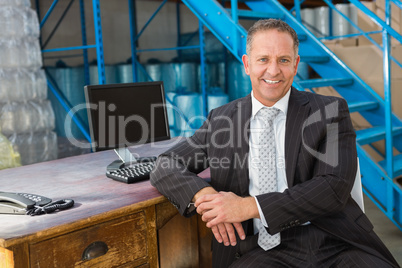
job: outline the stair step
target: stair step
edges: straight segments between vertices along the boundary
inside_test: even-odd
[[[350,113],[363,111],[370,110],[378,108],[379,104],[377,102],[371,101],[359,101],[355,102],[348,102],[349,109]]]
[[[263,12],[248,10],[243,10],[239,9],[238,12],[238,14],[239,18],[246,19],[256,19],[269,18],[282,19],[282,21],[285,17],[284,14],[280,13],[268,12]],[[227,9],[230,14],[231,10],[232,9]]]
[[[301,59],[302,62],[311,63],[324,63],[329,62],[330,58],[329,56],[314,56],[300,55]]]
[[[362,130],[356,131],[357,137],[356,136],[356,141],[361,145],[372,143],[380,140],[385,139],[385,127],[381,126],[379,127],[375,127]],[[402,134],[402,127],[393,127],[393,136],[394,136]]]
[[[394,177],[396,177],[402,175],[402,154],[401,154],[394,156],[393,171],[394,169]],[[382,160],[384,161],[380,161],[379,164],[381,166],[386,170],[386,166],[387,164],[386,160]]]
[[[305,88],[321,87],[330,86],[344,86],[353,84],[354,80],[351,78],[321,78],[319,79],[311,79],[298,81],[299,84]]]

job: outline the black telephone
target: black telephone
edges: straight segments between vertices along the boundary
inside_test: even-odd
[[[28,210],[32,209],[36,206],[43,206],[53,201],[51,199],[43,196],[33,194],[21,193],[0,192],[0,214],[26,214]]]

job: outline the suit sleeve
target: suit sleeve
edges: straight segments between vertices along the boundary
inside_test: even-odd
[[[205,180],[196,175],[208,167],[207,152],[208,150],[207,137],[209,129],[210,114],[201,128],[197,130],[193,136],[185,139],[172,148],[159,156],[156,163],[156,166],[150,175],[150,181],[152,185],[158,189],[160,193],[164,195],[179,211],[183,216],[190,216],[194,214],[195,210],[192,211],[188,209],[188,205],[196,193],[203,188],[210,186]]]
[[[268,193],[257,196],[269,228],[267,230],[271,235],[286,229],[308,222],[313,222],[321,217],[327,217],[333,214],[341,212],[350,198],[350,192],[353,186],[357,167],[356,136],[351,122],[346,100],[331,98],[332,103],[318,103],[322,100],[318,98],[315,100],[319,109],[311,112],[307,122],[303,127],[300,134],[303,138],[298,157],[295,177],[299,178],[295,185],[291,186],[282,193]]]

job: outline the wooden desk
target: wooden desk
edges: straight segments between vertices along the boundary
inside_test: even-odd
[[[199,218],[186,219],[178,215],[176,209],[147,181],[131,184],[126,184],[109,179],[105,175],[106,166],[116,159],[114,151],[105,151],[0,171],[0,190],[8,192],[23,192],[39,194],[56,200],[63,199],[73,199],[76,206],[67,210],[40,216],[12,215],[0,214],[0,267],[114,267],[118,266],[131,267],[158,267],[161,258],[161,267],[167,267],[179,262],[188,267],[198,267],[200,262],[200,241],[197,233]],[[157,155],[171,146],[174,140],[158,143],[158,147],[146,145],[131,150],[140,155]],[[105,254],[86,261],[84,251],[89,248],[94,248],[91,254],[95,254],[100,244],[108,248]],[[177,222],[163,232],[171,218]],[[159,252],[163,253],[163,259],[158,253],[158,229],[161,245]],[[172,255],[172,248],[182,249]],[[172,242],[172,237],[177,237],[176,242]],[[178,242],[180,246],[170,246]],[[183,233],[189,235],[179,238]]]

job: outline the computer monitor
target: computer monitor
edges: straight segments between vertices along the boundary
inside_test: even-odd
[[[116,160],[111,169],[127,162],[135,161],[127,149],[128,145],[129,146],[170,139],[169,125],[167,115],[165,95],[162,81],[154,82],[128,83],[117,84],[95,85],[84,86],[92,148],[93,151],[98,151],[114,149],[120,158],[120,162]]]

